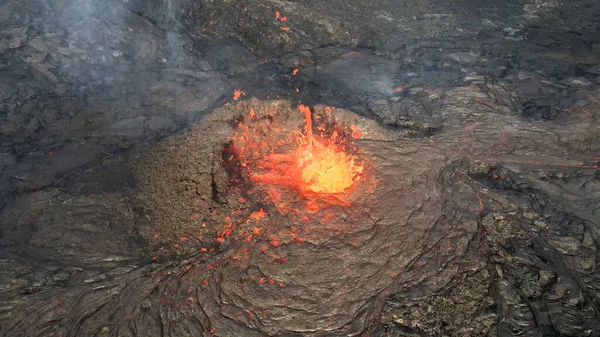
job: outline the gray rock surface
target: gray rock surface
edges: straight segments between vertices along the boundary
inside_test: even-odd
[[[600,38],[597,31],[600,8],[593,0],[566,2],[533,0],[385,1],[164,0],[158,1],[0,0],[0,336],[178,336],[192,334],[228,336],[332,336],[364,333],[379,336],[498,336],[527,335],[597,336],[600,329],[598,258],[600,195],[598,191],[600,76]],[[243,246],[214,245],[213,237],[206,235],[214,252],[199,252],[195,240],[180,241],[184,229],[200,225],[187,221],[194,213],[179,213],[163,225],[172,236],[154,238],[159,226],[148,218],[157,208],[170,213],[188,204],[172,202],[182,196],[205,197],[202,211],[228,211],[227,200],[237,195],[228,188],[219,152],[205,151],[203,157],[168,157],[163,148],[209,124],[227,130],[220,115],[235,108],[234,89],[264,100],[280,99],[312,105],[325,104],[356,113],[355,118],[379,122],[367,128],[394,135],[382,140],[366,133],[358,145],[381,159],[374,171],[388,182],[375,192],[369,217],[365,201],[358,207],[363,217],[337,210],[372,239],[357,249],[347,242],[364,239],[354,232],[305,245],[285,245],[276,249],[278,259],[250,246],[256,257],[242,273],[234,257]],[[149,210],[140,189],[161,177],[141,183],[129,166],[140,155],[149,162],[171,159],[216,173],[214,199],[212,181],[192,180],[184,173],[176,186],[199,184],[206,190],[162,190],[172,198]],[[273,227],[289,228],[291,219],[277,219]],[[245,288],[237,283],[265,277],[267,285],[256,281]],[[220,134],[213,139],[218,149],[225,142]],[[229,107],[207,115],[228,102]]]

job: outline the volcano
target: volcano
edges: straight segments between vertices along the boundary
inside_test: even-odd
[[[599,7],[591,0],[562,3],[554,1],[380,1],[164,0],[158,1],[0,0],[0,337],[206,336],[324,336],[599,336],[600,327],[600,271],[598,264],[600,237],[600,65]]]

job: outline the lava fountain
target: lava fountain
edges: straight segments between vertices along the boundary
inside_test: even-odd
[[[242,166],[247,167],[252,181],[266,184],[284,186],[297,191],[310,200],[316,200],[345,206],[349,205],[348,194],[361,179],[365,164],[357,159],[356,148],[351,146],[352,139],[360,136],[360,132],[352,124],[349,130],[338,124],[325,122],[323,117],[316,115],[318,123],[317,132],[313,132],[313,116],[309,108],[301,104],[297,107],[304,116],[305,132],[301,133],[296,130],[284,130],[285,126],[274,118],[259,119],[252,109],[249,114],[251,123],[247,124],[240,122],[237,127],[238,133],[233,136],[233,147],[240,160]]]

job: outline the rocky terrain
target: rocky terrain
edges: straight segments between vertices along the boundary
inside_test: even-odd
[[[568,2],[533,0],[383,1],[183,0],[24,0],[0,0],[0,335],[5,336],[505,336],[600,336],[600,270],[597,263],[600,240],[600,24],[600,8],[591,0]],[[238,207],[239,191],[227,188],[226,164],[222,154],[231,134],[231,116],[276,106],[289,115],[299,101],[318,112],[325,106],[363,126],[356,147],[378,158],[372,169],[384,182],[355,203],[356,213],[336,208],[333,226],[345,229],[322,233],[314,242],[273,245],[267,235],[247,246],[214,240],[226,217]],[[265,228],[291,229],[295,222],[272,207]],[[192,184],[201,204],[184,194]],[[248,252],[254,257],[242,269],[238,265]],[[247,206],[236,221],[257,210]],[[263,197],[248,200],[267,207]]]

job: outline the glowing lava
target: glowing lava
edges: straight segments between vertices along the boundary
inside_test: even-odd
[[[299,106],[300,111],[304,113],[306,126],[306,143],[299,146],[295,152],[295,168],[294,173],[299,179],[298,185],[302,191],[308,191],[318,193],[345,193],[358,180],[363,169],[362,165],[355,163],[355,159],[334,144],[325,145],[315,139],[312,132],[312,126],[311,113],[309,108],[302,105]]]
[[[288,186],[306,195],[334,195],[347,193],[360,179],[363,169],[363,164],[358,162],[354,155],[347,152],[346,140],[342,135],[344,130],[329,130],[329,138],[318,137],[313,134],[311,110],[307,107],[299,104],[298,109],[304,114],[305,130],[304,135],[292,129],[286,134],[281,132],[282,127],[276,119],[254,123],[252,128],[239,124],[244,134],[233,138],[237,148],[243,149],[240,154],[242,165],[249,166],[251,180],[272,184]],[[254,117],[252,110],[249,114]]]
[[[296,151],[297,163],[297,170],[301,172],[300,188],[304,191],[310,191],[318,193],[342,193],[347,191],[354,183],[358,179],[359,175],[362,171],[362,166],[355,164],[354,159],[349,157],[344,153],[323,145],[318,142],[307,148],[300,148]]]

